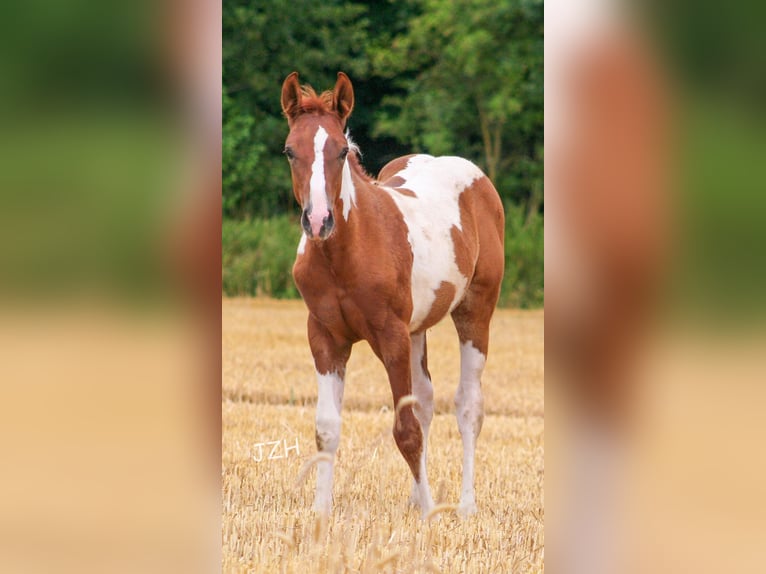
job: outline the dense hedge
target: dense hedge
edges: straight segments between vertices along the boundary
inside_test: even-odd
[[[222,258],[223,288],[224,294],[231,296],[240,295],[265,295],[278,298],[292,298],[300,296],[292,280],[291,271],[301,233],[299,223],[290,216],[277,216],[267,219],[233,220],[224,220],[222,227]]]
[[[299,296],[292,279],[291,271],[300,237],[300,228],[296,217],[283,215],[264,219],[234,220],[224,220],[222,235],[223,265],[223,287],[225,295],[264,295],[279,298],[293,298]],[[506,263],[505,276],[499,305],[523,308],[541,307],[543,303],[543,216],[535,212],[530,216],[522,207],[508,206],[506,210],[506,234],[505,241]]]
[[[499,304],[504,307],[527,308],[542,307],[544,302],[544,236],[543,215],[535,211],[530,214],[523,208],[516,206],[506,206],[505,247],[505,271]]]

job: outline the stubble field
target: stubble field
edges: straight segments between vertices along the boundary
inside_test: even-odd
[[[223,488],[223,572],[495,572],[534,573],[544,571],[544,474],[543,311],[498,310],[493,321],[488,362],[483,378],[486,415],[476,454],[476,497],[479,513],[465,520],[446,509],[437,520],[422,522],[418,511],[408,505],[411,477],[391,435],[394,416],[390,391],[383,367],[364,341],[355,346],[348,365],[343,406],[341,440],[336,461],[333,514],[326,525],[316,521],[311,510],[315,477],[313,468],[302,474],[301,469],[316,453],[314,438],[315,375],[305,333],[306,310],[302,302],[249,299],[223,299],[223,329],[222,476]],[[428,354],[435,395],[435,413],[429,440],[429,478],[436,503],[457,504],[459,497],[462,449],[453,403],[459,372],[458,342],[449,318],[428,332]]]

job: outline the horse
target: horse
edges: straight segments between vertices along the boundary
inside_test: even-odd
[[[296,71],[283,80],[280,103],[290,131],[283,148],[291,169],[294,196],[300,206],[302,233],[293,270],[294,281],[308,309],[307,333],[318,385],[316,416],[317,473],[314,510],[325,516],[331,512],[334,459],[339,443],[345,370],[354,343],[365,339],[386,369],[393,398],[394,414],[393,438],[413,477],[410,501],[421,509],[423,519],[435,508],[427,477],[427,441],[434,410],[432,381],[427,366],[426,331],[450,313],[460,341],[461,371],[455,401],[463,449],[462,485],[458,512],[463,517],[477,512],[474,488],[474,453],[484,417],[481,378],[487,358],[490,321],[499,296],[504,269],[504,208],[494,185],[476,165],[462,158],[414,154],[396,158],[384,166],[375,180],[360,165],[360,152],[345,126],[354,106],[353,86],[347,75],[339,71],[334,89],[318,94],[308,85],[300,86]]]

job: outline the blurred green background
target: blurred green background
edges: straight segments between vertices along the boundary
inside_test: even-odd
[[[348,127],[362,150],[364,167],[373,174],[394,157],[414,152],[467,157],[476,163],[491,177],[506,206],[506,272],[500,305],[537,308],[543,304],[543,2],[538,0],[429,0],[349,2],[331,1],[320,3],[297,0],[286,5],[276,0],[227,0],[223,7],[223,287],[225,295],[297,296],[290,273],[299,237],[298,207],[293,198],[289,168],[282,152],[288,129],[279,105],[282,80],[293,71],[319,91],[333,87],[338,70],[348,73],[354,85],[356,104]]]
[[[171,199],[177,192],[185,136],[168,75],[170,60],[162,55],[164,40],[150,23],[158,15],[145,3],[113,2],[108,6],[82,0],[59,2],[36,0],[24,3],[5,3],[0,10],[0,245],[0,296],[9,300],[41,297],[51,299],[78,297],[152,298],[167,287],[165,246],[168,223],[179,204]]]

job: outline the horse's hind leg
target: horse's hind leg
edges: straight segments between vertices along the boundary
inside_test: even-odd
[[[460,381],[455,398],[456,412],[463,445],[463,465],[461,495],[458,511],[463,516],[473,514],[477,511],[474,489],[474,459],[477,440],[482,427],[484,415],[481,379],[487,356],[489,332],[489,324],[497,297],[492,292],[484,293],[473,285],[466,298],[451,314],[460,339],[461,361]]]
[[[410,501],[424,509],[430,510],[433,506],[433,502],[428,486],[426,469],[427,465],[428,435],[434,411],[433,402],[433,389],[430,376],[427,367],[427,349],[426,332],[411,335],[411,353],[410,357],[412,380],[412,393],[418,401],[414,408],[414,413],[421,426],[423,437],[423,446],[420,458],[420,475],[426,479],[419,484],[413,477],[412,489]]]

